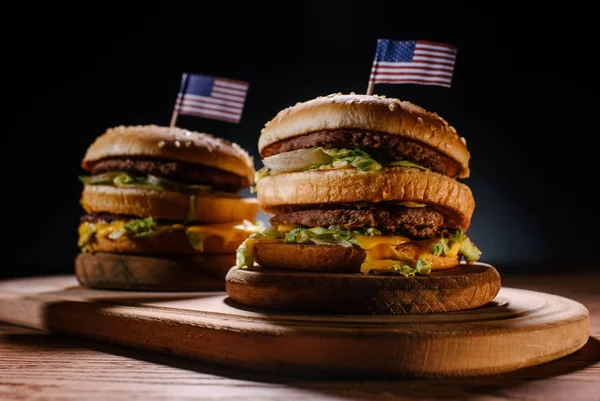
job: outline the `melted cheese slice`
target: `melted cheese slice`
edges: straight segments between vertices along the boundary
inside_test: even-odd
[[[186,233],[198,234],[206,238],[214,236],[221,238],[224,247],[231,243],[242,243],[250,234],[262,231],[262,227],[256,226],[249,223],[222,223],[224,224],[188,226],[186,229]]]
[[[262,227],[254,225],[249,222],[237,222],[235,223],[228,223],[208,225],[185,226],[181,224],[163,225],[156,225],[154,230],[158,234],[163,232],[182,231],[189,233],[198,234],[206,238],[215,236],[221,238],[224,247],[229,243],[236,242],[240,243],[251,234],[262,230]],[[116,221],[109,223],[95,223],[85,222],[80,225],[78,230],[79,236],[79,243],[82,244],[88,243],[92,236],[103,237],[108,237],[111,233],[122,231],[129,221]]]

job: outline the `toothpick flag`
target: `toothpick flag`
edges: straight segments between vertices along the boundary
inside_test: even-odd
[[[378,39],[376,51],[369,81],[368,94],[372,94],[374,83],[413,83],[429,85],[437,85],[450,87],[457,51],[455,47],[446,44],[426,41],[396,41],[388,39]]]
[[[246,82],[218,77],[214,77],[195,74],[183,73],[179,92],[174,109],[171,121],[171,127],[175,126],[176,121],[178,114],[192,115],[206,118],[238,123],[240,122],[243,109],[249,84]]]

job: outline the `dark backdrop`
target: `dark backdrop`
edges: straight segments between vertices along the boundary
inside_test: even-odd
[[[375,93],[412,101],[443,116],[466,138],[471,154],[471,177],[464,181],[471,187],[477,203],[469,235],[483,251],[482,260],[505,270],[555,266],[565,271],[592,263],[598,219],[594,194],[597,181],[595,167],[599,120],[594,105],[594,45],[586,40],[594,33],[585,31],[586,15],[576,3],[527,12],[516,4],[486,2],[487,9],[475,9],[460,2],[441,8],[431,3],[410,6],[403,2],[281,2],[242,4],[202,2],[191,8],[168,6],[130,10],[92,6],[87,10],[49,8],[17,11],[10,19],[16,26],[4,36],[4,101],[12,106],[5,117],[4,151],[5,236],[6,262],[0,276],[71,272],[76,246],[80,191],[79,164],[89,144],[109,126],[136,124],[168,125],[182,72],[216,75],[250,82],[245,110],[240,125],[181,115],[178,125],[189,129],[207,131],[237,142],[255,156],[255,168],[262,167],[256,149],[261,126],[281,109],[300,101],[335,92],[365,92],[377,38],[420,39],[449,43],[459,48],[452,88],[415,85],[376,85]]]

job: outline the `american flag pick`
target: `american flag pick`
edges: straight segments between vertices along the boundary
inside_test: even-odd
[[[246,82],[218,77],[207,76],[195,74],[183,73],[179,92],[174,109],[171,125],[174,126],[178,114],[190,115],[236,123],[240,122],[249,84]]]
[[[378,39],[376,51],[369,81],[369,92],[372,93],[373,83],[412,83],[450,87],[456,58],[457,49],[453,46],[441,43],[420,40],[416,41],[396,41],[388,39]]]

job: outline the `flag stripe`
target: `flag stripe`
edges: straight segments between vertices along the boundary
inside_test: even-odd
[[[428,64],[429,65],[436,65],[452,67],[454,64],[454,62],[450,61],[443,60],[438,58],[430,57],[426,57],[416,56],[412,59],[418,62],[423,62]]]
[[[215,115],[218,116],[222,116],[230,118],[235,119],[239,118],[240,114],[238,113],[231,113],[215,110],[208,108],[203,107],[186,105],[184,104],[181,109],[182,111],[201,112],[207,114]]]
[[[209,102],[189,101],[185,99],[181,103],[182,107],[205,107],[210,109],[219,110],[230,113],[234,113],[241,114],[242,109],[238,107],[228,107],[211,103]]]
[[[226,94],[234,96],[238,96],[242,97],[244,96],[246,92],[241,90],[236,89],[232,89],[224,87],[220,87],[216,85],[212,88],[212,93],[215,94],[219,93],[220,94]]]
[[[219,86],[221,87],[233,89],[237,89],[245,92],[248,88],[248,84],[246,83],[237,82],[221,79],[216,79],[215,82],[215,86]]]
[[[213,93],[212,96],[217,99],[234,101],[235,102],[241,102],[243,103],[246,97],[240,96],[229,95],[227,94]]]
[[[391,62],[379,62],[374,65],[379,71],[384,70],[378,66],[384,67],[393,68],[402,68],[406,67],[413,68],[428,68],[433,66],[429,63],[409,62],[399,62],[395,63]],[[451,71],[453,70],[453,66],[440,65],[436,65],[433,67],[446,70]]]
[[[419,46],[415,48],[415,52],[429,52],[442,54],[447,55],[455,56],[456,54],[456,50],[454,49],[450,49],[445,47],[433,46],[429,46],[419,45]]]
[[[441,75],[452,76],[452,71],[448,71],[443,69],[433,68],[422,69],[416,68],[404,67],[406,68],[401,68],[393,69],[389,68],[383,69],[379,69],[377,75],[386,75],[404,72],[412,72],[419,73],[417,72],[432,73],[438,73]]]
[[[243,108],[243,102],[227,100],[228,99],[220,99],[213,97],[200,96],[196,95],[189,94],[185,94],[185,99],[192,101],[199,101],[197,102],[209,101],[212,103],[222,105],[228,107],[234,107]],[[181,96],[178,97],[181,99]]]

